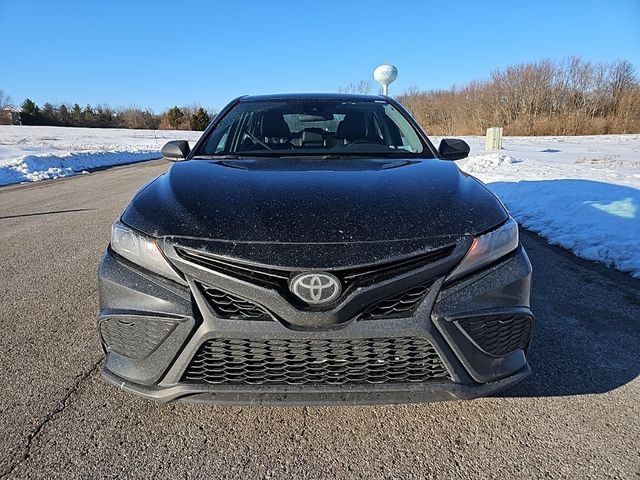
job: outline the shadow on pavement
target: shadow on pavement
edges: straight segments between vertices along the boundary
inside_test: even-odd
[[[532,309],[537,318],[529,358],[533,373],[528,379],[501,394],[510,397],[580,395],[607,392],[631,382],[640,374],[640,356],[638,348],[640,344],[640,281],[626,274],[580,259],[557,247],[549,247],[543,239],[531,233],[523,232],[522,238],[534,268],[532,295]]]
[[[30,213],[18,214],[12,215],[0,216],[0,220],[7,219],[28,217],[35,216],[47,215],[78,212],[90,211],[94,209],[81,208],[76,209],[56,210],[51,211]]]

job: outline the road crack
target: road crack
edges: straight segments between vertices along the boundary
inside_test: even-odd
[[[103,359],[101,358],[94,362],[90,368],[77,377],[71,387],[67,390],[62,398],[58,402],[56,407],[50,412],[31,430],[27,436],[27,441],[22,454],[19,459],[15,461],[4,471],[0,473],[0,479],[8,478],[20,464],[30,458],[32,445],[34,441],[48,424],[59,414],[63,412],[70,404],[70,397],[79,390],[81,386],[93,373],[97,372]]]
[[[299,436],[304,439],[307,432],[307,423],[309,416],[308,407],[304,405],[303,410],[303,425]]]

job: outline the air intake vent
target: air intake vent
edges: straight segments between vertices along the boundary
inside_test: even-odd
[[[394,318],[410,316],[415,311],[426,295],[429,289],[429,285],[421,285],[408,290],[404,292],[385,299],[373,305],[360,316],[358,320],[368,320]]]
[[[114,317],[105,319],[100,322],[100,332],[103,343],[108,351],[112,351],[130,358],[144,358],[151,354],[158,346],[173,330],[177,326],[177,322],[170,321],[143,319],[135,319],[126,317],[118,318]]]
[[[273,319],[266,309],[250,301],[217,289],[212,287],[201,285],[203,293],[209,304],[215,312],[221,318],[230,319],[262,321],[272,321]]]
[[[530,340],[532,331],[533,319],[527,315],[510,315],[497,315],[478,317],[472,317],[465,319],[460,319],[455,322],[480,349],[489,354],[495,356],[503,356],[509,353],[517,350],[526,348]]]

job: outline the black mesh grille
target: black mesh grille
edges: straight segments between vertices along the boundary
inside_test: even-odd
[[[249,320],[268,321],[273,320],[272,316],[262,307],[250,301],[214,288],[205,286],[201,286],[205,297],[212,308],[219,317],[227,319]]]
[[[410,315],[418,306],[424,298],[428,291],[430,285],[420,285],[404,292],[382,300],[372,306],[359,317],[360,320],[385,319]]]
[[[178,322],[157,320],[131,320],[127,318],[109,318],[100,322],[100,332],[107,351],[112,351],[131,358],[143,358],[149,355],[171,332],[176,326]]]
[[[370,339],[284,340],[214,339],[208,340],[200,347],[183,376],[183,381],[213,384],[248,384],[252,385],[273,384],[318,385],[409,383],[418,383],[448,378],[447,370],[430,342],[420,338],[378,338]]]
[[[474,317],[466,319],[457,320],[456,322],[461,329],[485,352],[495,356],[502,356],[519,349],[525,349],[531,337],[533,320],[529,315],[494,315],[483,317]]]

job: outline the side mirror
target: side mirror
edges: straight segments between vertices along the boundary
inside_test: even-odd
[[[176,141],[171,141],[165,144],[161,151],[163,158],[170,161],[180,161],[185,159],[190,152],[190,148],[188,142],[183,140]]]
[[[457,160],[465,158],[469,155],[470,149],[469,145],[463,140],[459,139],[452,139],[446,138],[441,140],[438,150],[441,158],[448,160]]]

